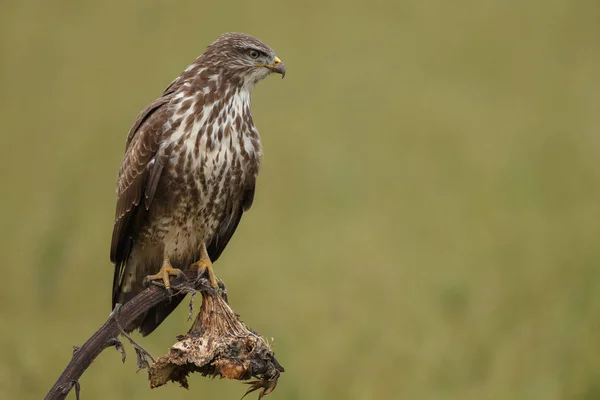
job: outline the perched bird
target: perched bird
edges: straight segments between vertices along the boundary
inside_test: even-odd
[[[217,279],[212,268],[212,262],[216,261],[234,233],[243,214],[252,205],[262,149],[259,134],[253,122],[250,106],[251,91],[257,83],[272,73],[285,75],[285,66],[270,47],[254,37],[239,33],[225,33],[215,41],[167,87],[163,94],[139,114],[128,134],[125,154],[118,174],[116,214],[111,246],[110,257],[115,266],[112,297],[112,305],[126,302],[144,289],[144,280],[162,280],[169,289],[169,277],[191,268],[207,273],[212,286],[217,287]],[[171,299],[154,307],[125,329],[131,331],[138,328],[144,336],[151,333],[180,303],[185,295],[176,295]]]

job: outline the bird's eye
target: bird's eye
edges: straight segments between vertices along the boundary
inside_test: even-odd
[[[258,58],[260,54],[257,50],[252,49],[248,51],[248,54],[251,58],[256,59]]]

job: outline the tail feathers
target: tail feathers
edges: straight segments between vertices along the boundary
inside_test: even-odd
[[[113,286],[113,309],[116,302],[125,304],[145,289],[144,282],[145,277],[159,271],[162,259],[162,250],[151,246],[146,248],[143,255],[139,246],[134,246],[128,256],[127,261],[121,268],[116,268]],[[141,315],[125,328],[128,333],[138,328],[144,336],[148,335],[156,329],[162,322],[181,302],[186,294],[177,294],[151,308],[145,313]],[[182,265],[189,265],[190,263],[182,262],[177,265],[178,269]]]
[[[137,326],[143,336],[147,336],[155,330],[181,302],[185,298],[185,293],[171,297],[170,299],[160,303],[149,310],[141,323]]]
[[[185,293],[180,295],[176,295],[158,304],[139,316],[130,324],[123,329],[128,333],[130,333],[135,330],[138,329],[143,336],[147,336],[155,330],[170,314],[181,302],[185,298]]]
[[[145,313],[139,316],[130,324],[124,328],[126,332],[131,332],[138,328],[144,337],[148,335],[156,329],[162,322],[181,302],[184,298],[186,294],[177,294],[151,308]],[[128,291],[123,291],[123,282],[121,282],[113,293],[113,310],[116,303],[125,304],[138,294],[144,290],[143,280],[138,282],[136,278],[133,282],[126,282],[129,287]],[[142,271],[144,277],[147,271]]]

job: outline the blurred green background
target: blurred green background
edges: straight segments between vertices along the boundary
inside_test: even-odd
[[[286,369],[272,399],[600,399],[600,136],[600,4],[596,1],[425,1],[319,2],[254,1],[241,3],[188,1],[3,1],[0,6],[0,132],[2,288],[0,292],[0,399],[42,399],[71,357],[72,345],[80,345],[108,318],[113,270],[108,258],[115,199],[115,181],[128,129],[138,113],[220,33],[240,30],[257,36],[273,47],[289,69],[285,80],[271,78],[258,86],[253,95],[253,116],[262,135],[265,154],[254,205],[215,269],[228,285],[232,306],[252,328],[275,340],[276,355]],[[173,385],[150,391],[144,372],[138,373],[130,346],[126,365],[113,349],[103,353],[81,379],[83,399],[239,398],[246,388],[238,382],[192,377],[190,392]],[[189,325],[184,305],[152,335],[139,341],[155,355],[161,355]]]

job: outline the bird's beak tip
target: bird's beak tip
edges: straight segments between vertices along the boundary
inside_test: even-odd
[[[272,71],[278,73],[282,75],[282,80],[285,76],[286,71],[284,63],[277,57],[275,57],[273,61],[273,64]]]
[[[267,68],[272,72],[282,75],[282,79],[285,77],[286,71],[284,63],[277,57],[275,57],[272,64],[265,64],[259,63],[255,65],[258,67],[263,67]]]

